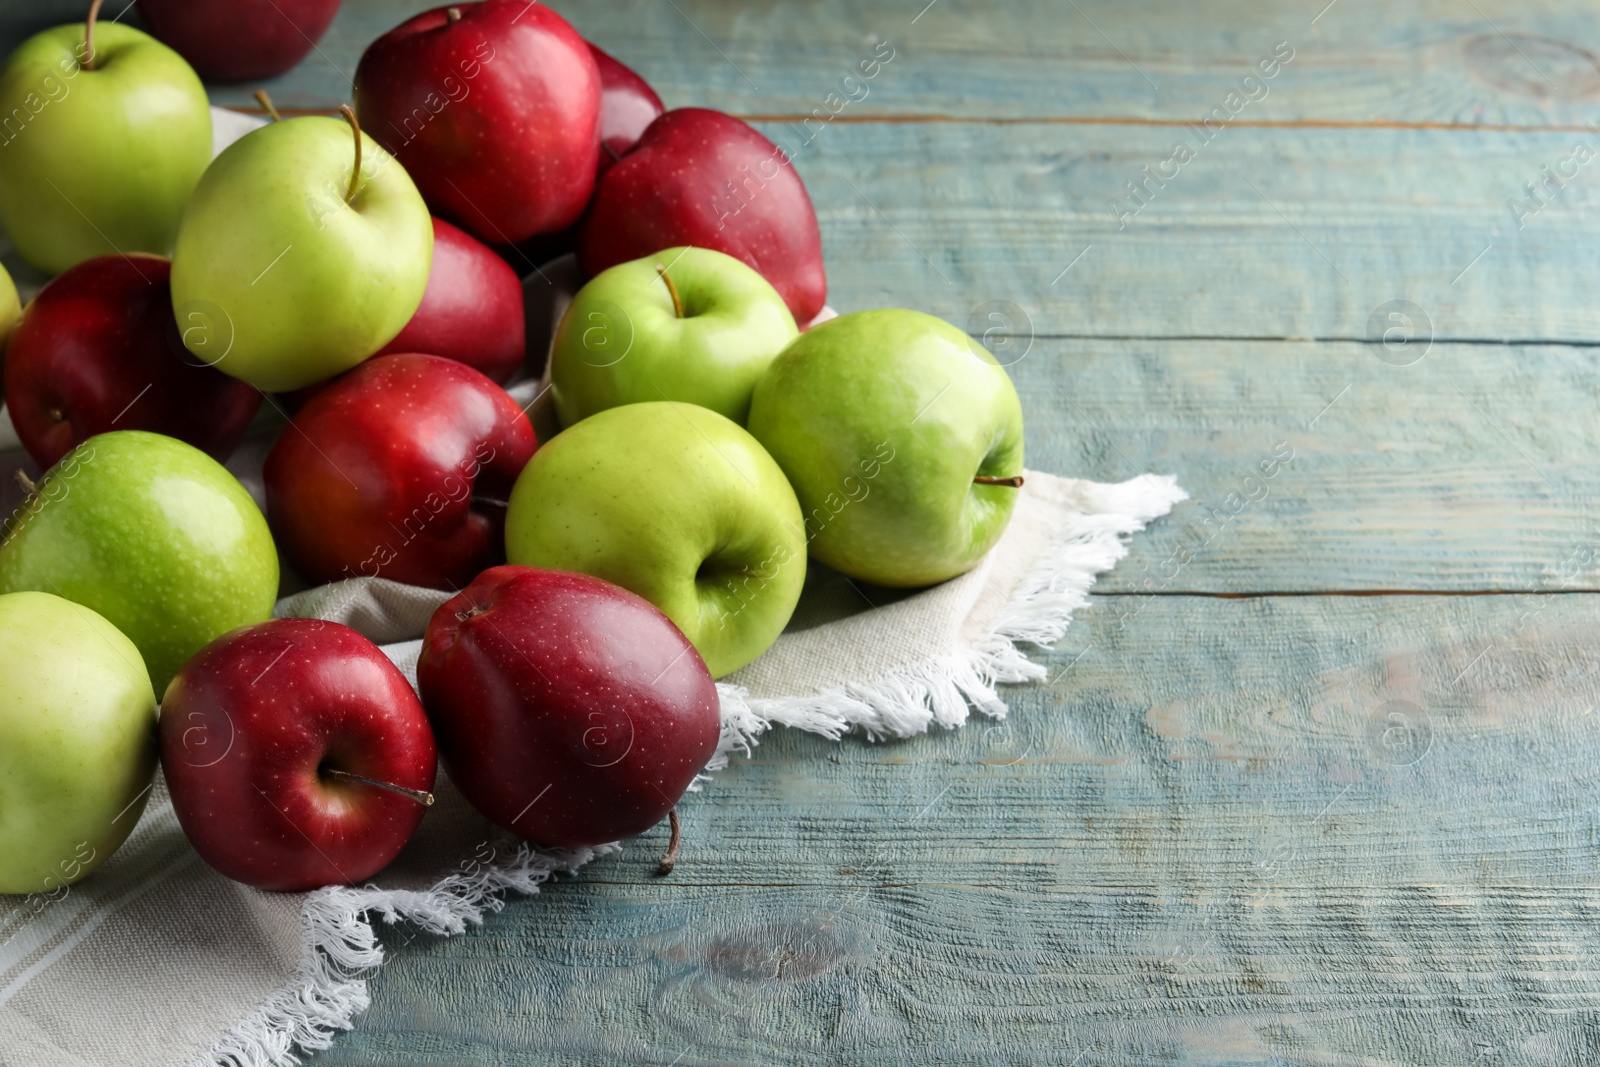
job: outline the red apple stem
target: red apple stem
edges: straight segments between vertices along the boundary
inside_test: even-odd
[[[104,0],[94,0],[87,16],[85,26],[85,54],[82,64],[82,68],[87,71],[92,71],[94,67],[93,62],[93,31]]]
[[[678,291],[667,273],[666,267],[658,264],[656,268],[659,275],[665,284],[671,297],[676,317],[680,319],[684,317],[683,308]]]
[[[451,6],[447,8],[447,18],[449,22],[454,22],[460,20],[461,16],[460,8],[456,6]]]
[[[1002,486],[1017,488],[1023,487],[1024,479],[1022,475],[1005,477],[978,475],[972,480],[976,484]]]
[[[263,89],[257,89],[253,94],[254,99],[258,102],[269,115],[274,122],[282,121],[282,117],[276,108],[267,92]]]
[[[37,486],[20,467],[13,470],[13,480],[23,491],[30,500],[37,498],[40,494]]]
[[[668,876],[673,870],[676,863],[681,842],[680,821],[675,806],[669,813],[670,835],[668,849],[659,862],[656,872],[656,876]]]
[[[350,183],[346,198],[347,203],[353,202],[356,194],[361,171],[362,159],[362,140],[361,131],[356,114],[348,104],[341,104],[339,110],[352,129],[355,143],[354,158],[354,165]]]
[[[426,807],[433,806],[435,798],[432,793],[413,789],[359,775],[333,768],[325,768],[321,773],[334,780],[362,784],[382,789],[413,800]]]

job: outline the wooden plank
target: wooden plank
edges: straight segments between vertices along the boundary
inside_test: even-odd
[[[406,946],[372,982],[374,1009],[316,1063],[924,1063],[934,1047],[940,1062],[1263,1064],[1456,1063],[1495,1051],[1509,1063],[1587,1063],[1600,1022],[1600,977],[1593,929],[1600,902],[1590,800],[1600,779],[1600,682],[1592,652],[1600,632],[1600,599],[1573,594],[1543,598],[1530,616],[1525,597],[1260,600],[1160,597],[1124,627],[1099,597],[1052,654],[1050,684],[1010,689],[1011,720],[882,746],[778,733],[687,805],[687,851],[670,882],[648,876],[658,834],[454,940],[395,933]]]
[[[1025,0],[997,9],[965,0],[822,1],[752,7],[731,0],[680,0],[676,3],[557,4],[581,32],[645,74],[670,106],[711,106],[742,114],[809,114],[836,91],[848,116],[1030,117],[1188,121],[1225,106],[1245,122],[1427,122],[1530,126],[1592,123],[1600,87],[1600,20],[1592,6],[1481,0],[1474,7],[1443,0],[1408,3],[1403,23],[1382,0],[1341,0],[1317,17],[1321,3],[1263,6],[1242,0],[1195,4],[1174,0],[1132,6],[1109,0]],[[423,5],[397,5],[390,0],[347,0],[331,31],[301,68],[270,86],[276,99],[286,106],[330,107],[349,97],[349,82],[364,46]],[[1284,42],[1294,58],[1262,88],[1250,84],[1233,105],[1226,95]],[[841,82],[884,41],[894,49],[894,61],[864,87]],[[250,107],[248,87],[226,87],[218,98]]]
[[[1097,592],[1305,592],[1389,589],[1553,591],[1600,588],[1600,491],[1591,457],[1600,453],[1592,350],[1583,347],[1434,344],[1413,366],[1393,366],[1383,346],[1342,343],[1038,340],[1009,368],[1024,404],[1028,464],[1040,470],[1116,482],[1148,472],[1174,473],[1193,498],[1134,541],[1131,558],[1096,586]],[[1116,611],[1140,611],[1142,601],[1126,601]]]
[[[1592,341],[1600,337],[1600,265],[1588,251],[1596,236],[1600,165],[1591,161],[1547,208],[1518,217],[1506,203],[1569,151],[1573,135],[1351,130],[1223,130],[1185,166],[1135,214],[1125,185],[1172,155],[1173,131],[1147,128],[958,125],[846,126],[825,130],[796,158],[822,219],[832,302],[842,310],[884,305],[922,308],[970,328],[992,302],[1012,303],[1036,333],[1059,336],[1367,339],[1381,334],[1394,301],[1410,301],[1420,329],[1439,339]],[[779,137],[793,128],[767,125]]]

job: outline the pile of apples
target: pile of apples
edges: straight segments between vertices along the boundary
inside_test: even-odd
[[[668,110],[636,73],[590,45],[552,9],[526,0],[484,0],[425,11],[367,48],[342,115],[277,118],[212,156],[208,99],[186,53],[216,76],[265,77],[305,49],[248,25],[260,0],[138,1],[157,37],[96,18],[97,0],[85,23],[46,30],[18,47],[0,75],[0,221],[22,258],[54,278],[23,309],[0,271],[5,405],[40,474],[0,531],[0,892],[55,895],[109,858],[137,822],[159,761],[180,823],[202,857],[227,877],[272,890],[364,881],[393,860],[425,816],[440,759],[465,798],[497,825],[546,847],[582,847],[642,832],[666,818],[719,743],[718,679],[760,657],[790,621],[811,565],[879,586],[923,587],[968,571],[1000,538],[1022,484],[1022,415],[1006,372],[962,331],[920,312],[882,308],[829,318],[818,221],[789,156],[741,119],[707,109]],[[453,592],[428,623],[414,688],[374,643],[336,622],[273,617],[281,556],[307,582],[384,578]],[[554,330],[547,388],[561,431],[539,446],[528,413],[503,387],[526,369],[523,288],[546,284],[536,264],[571,250],[586,280]],[[251,427],[278,433],[263,468],[264,507],[223,465]],[[301,37],[315,39],[332,10],[312,10]],[[204,34],[237,29],[220,51]]]

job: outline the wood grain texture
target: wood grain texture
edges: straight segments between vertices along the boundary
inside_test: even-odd
[[[1011,719],[898,744],[831,743],[782,730],[686,806],[687,851],[670,881],[651,879],[651,837],[457,939],[413,938],[373,981],[374,1010],[318,1064],[549,1063],[1018,1063],[1319,1065],[1469,1063],[1487,1047],[1504,1063],[1590,1063],[1600,1040],[1600,887],[1591,799],[1600,777],[1599,599],[1574,595],[1533,598],[1156,599],[1127,627],[1100,597],[1050,657],[1051,685],[1010,689]]]
[[[1588,295],[1600,289],[1600,264],[1586,251],[1594,241],[1600,190],[1600,162],[1592,162],[1542,210],[1518,217],[1506,203],[1569,151],[1573,134],[1465,134],[1444,131],[1224,129],[1208,144],[1184,134],[1197,155],[1139,207],[1125,188],[1170,156],[1177,133],[1153,128],[954,125],[841,126],[823,130],[794,155],[822,219],[832,302],[842,310],[884,305],[917,307],[973,329],[979,309],[997,300],[1018,306],[1018,322],[1040,334],[1061,336],[1358,339],[1381,336],[1373,321],[1392,300],[1418,304],[1417,329],[1438,339],[1592,341],[1600,337],[1600,310]],[[799,141],[792,125],[762,124],[774,137]]]
[[[845,113],[850,116],[1095,119],[1189,122],[1225,103],[1227,93],[1282,41],[1294,49],[1294,59],[1237,116],[1247,122],[1423,122],[1531,126],[1588,124],[1600,106],[1600,64],[1591,48],[1600,32],[1594,11],[1566,4],[1433,0],[1407,4],[1402,18],[1383,0],[1340,0],[1318,18],[1323,3],[1263,5],[1237,0],[1208,3],[1024,0],[996,7],[972,0],[812,0],[806,3],[749,5],[728,0],[553,4],[589,39],[645,74],[670,106],[710,106],[741,114],[810,114],[832,92],[861,92],[840,82],[881,41],[893,44],[897,59]],[[330,107],[349,97],[349,81],[364,46],[427,3],[397,4],[389,0],[347,0],[336,23],[303,66],[269,87],[285,106]],[[228,87],[217,94],[225,101],[251,107],[248,87]]]
[[[1553,592],[1600,588],[1600,492],[1593,457],[1600,454],[1595,352],[1581,347],[1433,344],[1414,365],[1393,366],[1394,350],[1358,343],[1038,339],[1029,347],[999,347],[1023,400],[1030,467],[1115,482],[1148,472],[1175,473],[1192,498],[1133,542],[1131,557],[1098,583],[1095,591],[1233,593],[1401,590]],[[1138,611],[1138,599],[1116,609]]]

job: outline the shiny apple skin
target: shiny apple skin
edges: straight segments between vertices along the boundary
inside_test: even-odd
[[[39,467],[46,469],[88,437],[113,430],[147,430],[184,440],[222,462],[237,448],[263,398],[257,390],[197,361],[183,346],[172,308],[169,259],[143,254],[101,256],[78,263],[48,283],[28,305],[6,349],[3,396],[22,443]]]
[[[715,751],[721,729],[716,684],[692,645],[664,615],[642,598],[599,579],[575,573],[507,565],[487,571],[433,614],[418,664],[418,681],[449,775],[470,802],[495,823],[543,846],[590,847],[641,832],[663,819]]]
[[[442,589],[457,589],[503,558],[503,502],[537,444],[530,419],[502,388],[473,368],[441,356],[407,353],[372,358],[324,387],[304,404],[272,449],[264,467],[268,520],[278,544],[300,575],[318,583],[358,577],[379,577]]]
[[[499,384],[508,381],[521,366],[525,355],[525,320],[522,284],[516,272],[494,250],[448,222],[435,217],[432,265],[422,303],[404,329],[377,354],[426,353],[450,358],[477,369]]]
[[[601,150],[598,167],[602,175],[613,163],[633,147],[648,126],[666,110],[657,93],[639,74],[590,42],[589,47],[596,61],[602,84],[600,120]]]
[[[139,14],[152,35],[185,58],[201,77],[208,81],[236,82],[271,78],[290,70],[313,49],[337,14],[341,0],[137,0]]]
[[[371,786],[328,778],[320,772],[329,767],[426,793],[434,787],[437,751],[427,717],[405,677],[372,642],[338,623],[292,618],[272,620],[234,630],[205,647],[178,672],[162,699],[159,729],[163,768],[179,824],[204,860],[225,876],[262,889],[291,892],[364,881],[388,865],[415,831],[426,809],[419,801]]]
[[[827,289],[819,226],[811,200],[795,168],[779,148],[744,121],[713,109],[683,108],[666,112],[651,123],[631,150],[601,176],[579,238],[579,263],[588,278],[616,264],[650,255],[665,248],[688,245],[713,249],[738,258],[766,277],[784,299],[798,323],[807,323],[824,307]]]
[[[515,0],[485,0],[432,9],[405,22],[371,44],[361,58],[354,81],[355,105],[362,127],[402,163],[434,213],[448,218],[487,243],[507,244],[563,229],[577,220],[591,196],[599,151],[600,75],[592,54],[579,34],[548,6]]]

